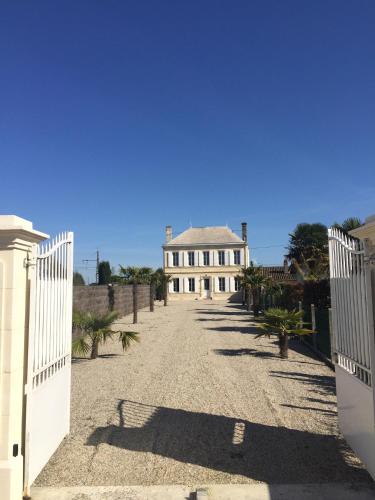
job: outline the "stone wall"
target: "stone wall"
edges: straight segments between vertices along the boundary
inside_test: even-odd
[[[96,314],[103,315],[111,311],[117,311],[121,317],[133,313],[133,285],[116,285],[112,286],[102,285],[97,286],[74,286],[73,291],[73,311],[91,312]],[[150,285],[138,285],[138,310],[149,307],[150,301]]]

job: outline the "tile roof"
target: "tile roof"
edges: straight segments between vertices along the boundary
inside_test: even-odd
[[[297,281],[297,277],[289,272],[285,272],[284,266],[262,266],[258,268],[262,275],[272,278],[275,282],[293,282]]]
[[[215,244],[238,243],[244,243],[242,239],[226,226],[218,226],[216,227],[192,227],[186,230],[165,244],[168,245],[174,245]]]

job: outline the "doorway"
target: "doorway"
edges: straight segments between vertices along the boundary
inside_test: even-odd
[[[210,278],[204,278],[203,281],[203,298],[210,298],[211,295],[210,290]]]

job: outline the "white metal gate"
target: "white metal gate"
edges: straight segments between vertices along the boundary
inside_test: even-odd
[[[333,349],[336,354],[335,366],[339,421],[341,430],[350,445],[366,465],[370,473],[375,477],[375,441],[374,370],[375,366],[373,301],[372,266],[369,248],[366,242],[349,237],[336,228],[330,228],[329,233],[330,274],[333,330]]]
[[[30,274],[30,308],[26,394],[25,453],[25,490],[27,491],[69,430],[70,414],[71,349],[72,327],[72,286],[73,264],[73,233],[67,232],[59,235],[49,242],[35,246],[29,266]]]

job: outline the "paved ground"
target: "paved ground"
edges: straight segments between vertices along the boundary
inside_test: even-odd
[[[302,483],[371,483],[370,477],[338,435],[333,373],[328,367],[310,356],[291,350],[289,360],[279,360],[277,347],[272,339],[255,339],[255,326],[251,324],[248,314],[238,306],[208,302],[191,302],[157,307],[154,313],[141,311],[136,329],[141,332],[141,342],[123,355],[118,343],[109,344],[102,350],[103,356],[95,361],[77,360],[73,367],[72,408],[72,431],[36,480],[38,486],[150,485],[177,484],[188,486],[221,483],[251,483],[264,482],[272,484]],[[129,327],[131,318],[122,321],[122,327]]]

